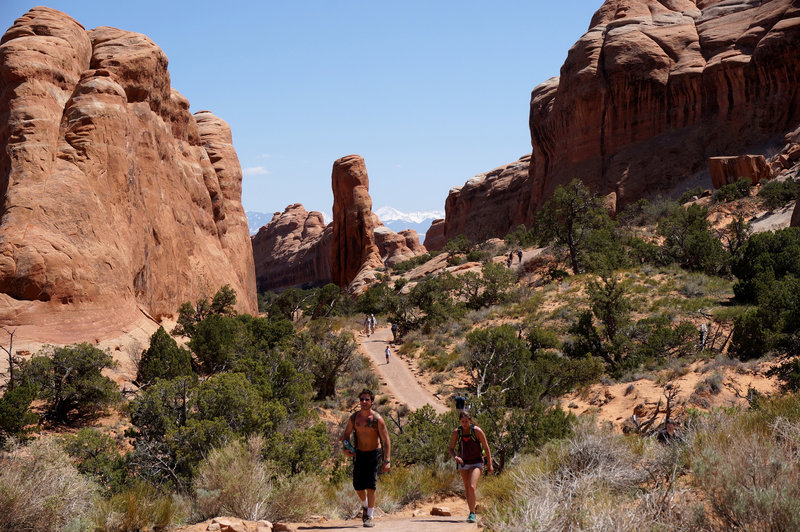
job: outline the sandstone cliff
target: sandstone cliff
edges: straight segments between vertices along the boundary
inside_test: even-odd
[[[301,285],[317,286],[331,282],[331,247],[332,225],[325,226],[322,214],[316,211],[307,212],[300,203],[286,207],[283,213],[275,213],[272,220],[258,231],[252,238],[252,245],[255,264],[257,287],[260,292]]]
[[[709,157],[750,154],[770,156],[781,148],[783,135],[800,124],[800,7],[796,0],[607,0],[593,17],[589,29],[570,50],[559,77],[548,80],[532,90],[529,120],[532,150],[528,179],[481,185],[470,182],[447,198],[445,240],[463,233],[480,239],[488,234],[501,236],[519,223],[531,224],[539,207],[558,186],[578,177],[602,197],[615,192],[620,207],[638,198],[669,191],[694,178],[707,182]],[[495,220],[485,214],[488,208],[471,198],[476,187],[489,187],[493,195],[505,202],[494,204]],[[471,230],[470,220],[481,221]]]
[[[79,315],[82,322],[103,321],[109,330],[137,319],[144,312],[156,318],[172,314],[182,302],[213,294],[222,285],[229,284],[237,291],[239,311],[256,312],[255,275],[245,215],[241,203],[241,170],[227,123],[208,112],[189,114],[189,102],[171,87],[166,55],[144,35],[106,27],[88,31],[70,17],[53,9],[36,7],[16,21],[0,41],[0,187],[0,323],[35,329],[42,340],[57,334],[60,342],[86,339],[76,334],[72,340],[64,324]]]

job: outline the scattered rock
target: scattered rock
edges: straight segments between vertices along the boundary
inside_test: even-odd
[[[437,516],[450,516],[452,515],[450,509],[447,507],[439,507],[435,506],[431,508],[430,515]]]

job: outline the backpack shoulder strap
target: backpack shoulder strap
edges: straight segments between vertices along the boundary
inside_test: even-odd
[[[475,425],[473,424],[471,424],[470,429],[470,435],[473,441],[477,442],[479,441],[475,433]]]

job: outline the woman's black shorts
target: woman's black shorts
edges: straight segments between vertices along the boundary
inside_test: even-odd
[[[376,490],[377,478],[379,464],[382,456],[382,449],[377,449],[373,451],[362,451],[356,450],[353,474],[353,486],[355,490]]]

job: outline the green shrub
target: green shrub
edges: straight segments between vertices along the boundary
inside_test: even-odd
[[[113,439],[96,429],[88,428],[82,428],[76,434],[65,436],[62,440],[62,444],[67,453],[75,460],[75,464],[79,472],[90,477],[108,492],[119,492],[124,485],[127,475],[125,460],[118,450],[116,444]]]
[[[724,202],[729,202],[749,196],[751,186],[752,186],[750,179],[741,177],[736,180],[738,181],[723,186],[715,192],[713,197],[714,201],[721,203]]]
[[[154,382],[156,378],[171,379],[176,377],[193,375],[191,363],[191,354],[185,349],[178,346],[176,341],[168,335],[162,325],[150,338],[150,346],[142,352],[138,365],[136,382],[141,386]]]
[[[403,261],[391,266],[393,273],[398,274],[402,274],[407,272],[417,267],[418,266],[427,262],[432,258],[432,253],[426,253],[407,260]]]
[[[709,224],[706,218],[708,212],[706,208],[694,204],[686,208],[676,205],[669,214],[660,220],[657,227],[657,233],[664,238],[663,249],[666,257],[691,270],[717,275],[727,270],[729,258],[722,246],[721,242],[711,234]]]
[[[791,179],[787,179],[783,181],[777,181],[773,180],[768,182],[762,186],[758,194],[765,208],[772,210],[783,207],[790,202],[796,200],[798,196],[798,185]]]
[[[24,439],[31,430],[30,426],[38,421],[38,416],[30,410],[30,405],[37,395],[34,386],[21,384],[7,390],[0,399],[0,445],[9,437]]]
[[[704,191],[703,187],[699,186],[693,188],[685,190],[678,199],[677,202],[682,205],[692,200],[696,197],[700,197]]]
[[[116,364],[110,355],[87,343],[64,347],[58,347],[53,350],[52,356],[38,355],[23,363],[21,367],[21,382],[31,385],[37,390],[37,397],[45,401],[45,418],[60,423],[71,423],[87,416],[92,416],[118,401],[120,397],[118,386],[112,380],[102,374],[103,369],[114,368]]]

